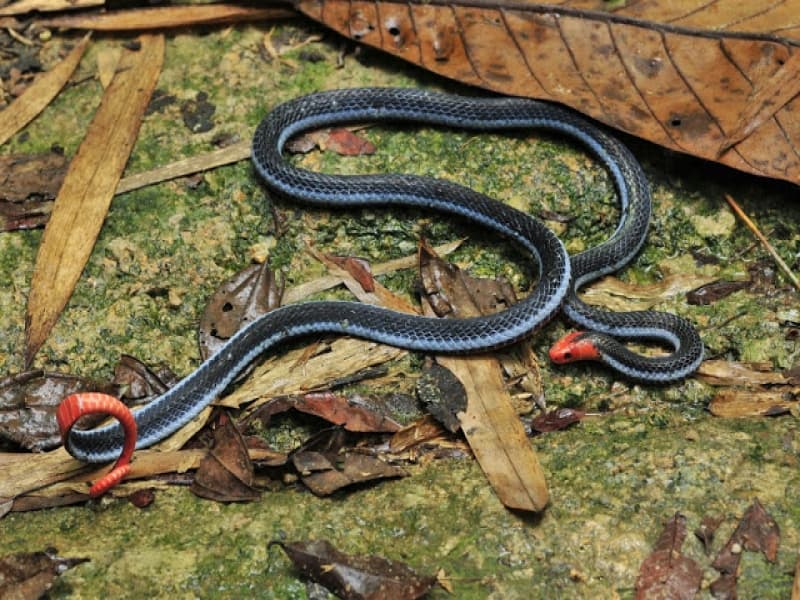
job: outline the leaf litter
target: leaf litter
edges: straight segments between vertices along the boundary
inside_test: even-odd
[[[437,582],[436,576],[422,575],[404,563],[373,555],[369,556],[343,554],[326,540],[320,540],[285,542],[274,540],[268,545],[280,547],[303,575],[323,585],[329,590],[344,600],[377,600],[385,598],[400,600],[412,600],[424,596]]]

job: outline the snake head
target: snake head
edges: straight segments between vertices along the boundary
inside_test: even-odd
[[[591,336],[591,332],[584,332],[581,331],[569,333],[553,345],[549,351],[549,355],[552,362],[558,364],[565,364],[578,361],[589,360],[601,360],[601,355]]]

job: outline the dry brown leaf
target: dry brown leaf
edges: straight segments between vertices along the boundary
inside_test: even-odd
[[[261,8],[219,3],[204,5],[153,7],[88,14],[68,15],[41,21],[42,26],[102,31],[136,31],[204,25],[215,25],[286,18],[296,16],[296,12],[283,8]]]
[[[503,378],[502,369],[497,359],[489,356],[470,356],[464,357],[436,356],[437,362],[452,372],[461,382],[466,390],[468,402],[466,411],[458,415],[465,436],[481,467],[501,502],[508,508],[531,511],[542,511],[548,503],[549,496],[543,470],[514,408]],[[435,276],[423,277],[423,281],[436,281],[436,287],[444,290],[440,297],[451,303],[458,297],[458,305],[449,308],[461,318],[481,315],[468,291],[464,290],[464,278],[450,268],[438,268]],[[420,253],[420,261],[430,269],[440,261],[424,246]],[[432,291],[426,288],[425,300]],[[428,307],[426,314],[433,315],[432,310]]]
[[[793,585],[792,590],[791,600],[800,600],[800,555],[798,557],[795,569]]]
[[[379,1],[351,0],[295,0],[295,8],[354,40],[376,47],[446,77],[506,94],[551,100],[571,106],[611,126],[672,149],[728,165],[739,170],[800,183],[800,81],[797,43],[800,38],[800,0],[787,0],[765,6],[760,0],[721,3],[702,0],[663,3],[651,2],[610,3],[597,0],[566,0],[557,4],[495,0],[461,3],[445,0]]]
[[[138,51],[126,50],[120,60],[120,69],[106,91],[86,135],[70,165],[39,247],[27,305],[25,364],[30,365],[34,356],[45,340],[67,302],[89,257],[137,135],[143,114],[160,73],[164,52],[164,38],[159,35],[142,35]]]
[[[31,121],[45,108],[60,91],[69,79],[80,61],[89,41],[88,33],[59,64],[37,78],[31,85],[26,88],[25,92],[10,105],[0,113],[0,146]]]
[[[104,5],[104,0],[19,0],[19,1],[9,4],[0,8],[0,16],[20,15],[35,11],[44,12],[50,12],[66,10],[72,10],[100,6]]]

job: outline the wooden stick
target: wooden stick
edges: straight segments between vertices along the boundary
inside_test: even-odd
[[[734,199],[729,195],[725,193],[725,198],[733,210],[761,242],[769,253],[770,253],[775,261],[798,290],[800,290],[800,282],[788,266],[777,253],[774,248],[767,239],[761,232],[755,224],[744,212]]]

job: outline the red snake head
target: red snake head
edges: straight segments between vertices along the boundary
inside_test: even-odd
[[[589,360],[601,360],[601,355],[589,332],[573,332],[568,334],[553,345],[549,351],[549,355],[552,362],[558,364],[564,364],[578,361]]]

